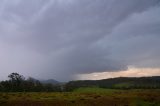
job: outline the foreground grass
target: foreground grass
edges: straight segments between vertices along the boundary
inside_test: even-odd
[[[98,88],[81,88],[77,89],[72,92],[58,92],[50,93],[42,92],[38,93],[34,92],[30,93],[0,93],[0,106],[160,106],[160,90],[156,89],[151,90],[151,89],[148,90],[146,89],[123,90],[107,89]]]

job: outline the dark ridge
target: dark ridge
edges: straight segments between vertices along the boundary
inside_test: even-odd
[[[147,88],[145,89],[153,89],[160,88],[160,76],[154,76],[150,77],[121,77],[113,78],[98,80],[83,80],[71,81],[66,84],[66,89],[70,91],[71,90],[81,87],[98,87],[105,88],[122,89],[133,89],[131,88],[138,89],[143,88],[143,89]]]

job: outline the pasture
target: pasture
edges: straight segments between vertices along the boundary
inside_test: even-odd
[[[160,89],[132,89],[128,90],[110,89],[96,88],[92,87],[94,88],[83,88],[75,89],[74,91],[70,92],[21,92],[7,93],[1,92],[0,95],[0,106],[160,106]]]

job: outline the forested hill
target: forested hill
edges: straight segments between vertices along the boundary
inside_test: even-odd
[[[151,89],[160,88],[160,76],[155,76],[151,77],[122,77],[114,78],[99,80],[85,80],[71,81],[66,84],[66,89],[68,90],[72,90],[76,88],[83,87],[89,87],[93,86],[105,88],[117,88],[121,89],[138,88],[148,88],[146,89],[150,88]]]

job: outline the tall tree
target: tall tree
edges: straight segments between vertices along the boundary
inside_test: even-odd
[[[9,79],[12,81],[21,81],[25,80],[24,76],[17,73],[12,73],[8,75]]]
[[[12,91],[21,90],[22,90],[23,86],[23,83],[25,79],[24,76],[17,73],[12,73],[8,75],[9,79],[10,82],[12,87]]]

